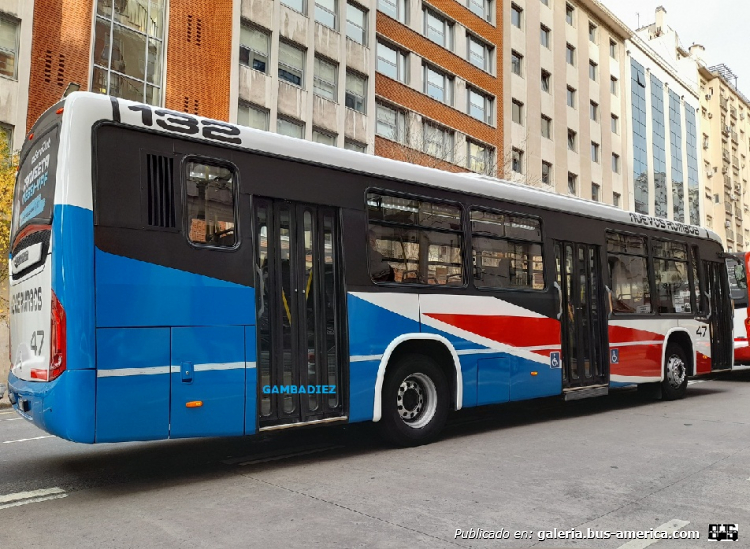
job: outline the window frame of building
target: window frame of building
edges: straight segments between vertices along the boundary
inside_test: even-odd
[[[426,4],[423,5],[423,14],[424,36],[429,40],[437,44],[452,52],[454,43],[453,36],[455,23],[442,14]],[[436,21],[435,25],[430,25],[430,17]],[[442,26],[442,32],[436,25]],[[442,40],[435,39],[442,36]],[[429,29],[433,30],[432,34]]]
[[[595,122],[599,122],[599,104],[592,100],[590,102],[590,120]]]
[[[598,26],[594,23],[590,21],[589,24],[589,41],[594,44],[598,44]]]
[[[0,12],[0,26],[5,25],[9,27],[13,37],[12,44],[0,45],[0,54],[3,58],[3,68],[0,72],[0,75],[13,80],[18,80],[18,57],[20,45],[20,31],[21,21],[4,13]],[[12,63],[12,70],[7,70],[8,60]]]
[[[541,73],[541,89],[543,92],[550,93],[551,85],[551,73],[542,68]]]
[[[573,172],[568,172],[568,179],[567,177],[568,185],[568,194],[575,196],[577,196],[578,190],[577,184],[578,178],[577,174],[571,173]]]
[[[367,145],[363,143],[348,139],[345,139],[344,144],[344,149],[366,154],[367,150]]]
[[[283,40],[279,40],[278,74],[279,80],[282,80],[288,84],[300,88],[305,89],[305,76],[306,50],[290,42]],[[301,62],[299,67],[293,66],[282,60],[282,47],[285,51],[287,47],[290,51],[295,50],[301,54]],[[300,81],[299,84],[294,81],[282,76],[282,70],[287,73],[294,75],[295,71],[299,73],[298,77]]]
[[[597,164],[601,162],[601,153],[600,155],[601,148],[600,144],[593,141],[591,143],[591,150],[590,152],[591,160]]]
[[[423,119],[422,124],[422,152],[440,160],[451,163],[454,161],[455,136],[454,131],[440,124],[427,119]],[[440,136],[439,140],[430,137]]]
[[[611,58],[617,60],[618,51],[617,44],[613,39],[609,39],[609,53]]]
[[[492,69],[493,65],[492,60],[492,55],[494,48],[488,43],[471,33],[467,32],[467,60],[476,67],[487,72],[492,73]],[[479,59],[471,46],[475,44],[482,49],[481,63],[474,62]]]
[[[313,127],[312,136],[312,141],[317,143],[335,147],[338,136],[335,134],[328,131],[322,130],[316,127]]]
[[[241,101],[238,106],[237,124],[239,125],[265,131],[269,131],[270,113],[268,109],[249,103]],[[263,127],[259,127],[256,125],[251,125],[252,118],[251,111],[256,113],[256,115],[262,115],[264,122]],[[246,125],[240,117],[244,117],[243,110],[247,111],[247,121]]]
[[[388,16],[404,24],[408,24],[409,6],[409,0],[378,0],[377,5],[377,9]],[[388,6],[392,7],[390,10]]]
[[[492,126],[494,114],[493,110],[494,104],[494,98],[483,92],[470,86],[467,86],[467,112],[470,116]],[[480,110],[478,99],[480,98],[483,104]],[[473,113],[478,113],[481,112],[481,116],[477,116]]]
[[[523,62],[524,56],[512,49],[511,54],[511,72],[516,75],[523,78]]]
[[[491,163],[493,151],[493,149],[487,145],[467,138],[467,168],[471,171],[478,173],[492,175]],[[472,151],[472,147],[476,148],[476,151]]]
[[[361,113],[366,114],[367,98],[367,91],[368,77],[357,72],[349,70],[346,71],[345,94],[345,107]],[[361,81],[362,89],[362,94],[358,93],[358,90],[353,90],[350,81],[355,79]]]
[[[518,28],[519,30],[523,30],[523,8],[515,3],[511,3],[511,26]]]
[[[473,13],[484,20],[492,23],[492,15],[493,11],[492,8],[494,0],[467,0],[466,4],[468,9]]]
[[[376,71],[388,77],[405,84],[408,84],[408,69],[407,54],[398,47],[382,40],[378,38],[376,48]],[[383,67],[382,63],[395,69],[395,77],[388,73],[383,71]],[[386,53],[386,49],[388,54],[393,53],[396,57],[395,65],[391,60],[384,56]]]
[[[541,133],[542,137],[546,138],[551,140],[553,136],[552,127],[552,118],[551,118],[543,114],[541,116]]]
[[[337,29],[338,19],[338,0],[314,0],[315,4],[314,17],[316,22],[322,25],[335,30]]]
[[[553,164],[550,162],[542,160],[542,164],[541,175],[541,182],[548,185],[552,185],[553,179]]]
[[[243,20],[241,24],[240,45],[240,64],[264,74],[268,74],[270,62],[270,52],[271,36],[269,32],[248,22]],[[265,39],[265,53],[258,48],[259,44],[249,43],[253,41],[247,34],[254,37],[261,36]],[[259,68],[261,61],[263,64],[263,69]],[[250,38],[244,41],[243,38]]]
[[[592,60],[590,60],[589,63],[589,78],[594,82],[598,81],[598,64]]]
[[[616,77],[612,76],[610,78],[610,93],[615,97],[619,96],[619,81]]]
[[[575,130],[568,128],[567,137],[567,146],[568,150],[573,152],[577,152],[577,133]]]
[[[551,31],[546,25],[542,24],[540,26],[540,45],[546,48],[549,49],[551,48]]]
[[[398,143],[405,144],[407,140],[406,137],[407,130],[406,123],[406,113],[400,108],[378,101],[376,104],[376,135],[381,137]],[[378,131],[383,126],[393,127],[393,131],[387,135]],[[394,121],[386,120],[381,114],[395,115]]]
[[[316,55],[314,60],[313,81],[313,94],[333,102],[338,102],[338,88],[337,84],[338,64],[322,56]],[[326,72],[330,71],[330,75],[322,75],[323,68]]]
[[[572,26],[575,26],[575,8],[571,5],[568,3],[566,3],[565,13],[567,25],[568,24]]]
[[[154,105],[163,104],[165,94],[163,85],[166,62],[166,32],[167,0],[157,0],[160,6],[153,0],[148,2],[147,12],[142,25],[129,19],[119,18],[117,10],[112,6],[108,15],[102,7],[103,1],[99,0],[96,3],[96,14],[94,18],[94,57],[91,70],[90,89],[97,92]],[[126,59],[121,50],[111,45],[122,41],[129,36],[128,44],[134,43],[132,37],[142,41],[143,51],[142,55],[132,57],[139,62],[126,65]],[[98,44],[102,44],[101,53],[107,52],[107,60],[97,59]],[[137,90],[142,87],[142,92],[129,95],[118,92],[124,89]],[[156,10],[156,15],[152,15],[152,10]],[[160,21],[160,25],[153,22]]]
[[[293,10],[306,15],[306,0],[281,0],[280,3]]]
[[[620,157],[617,153],[612,153],[612,164],[611,168],[613,173],[619,174],[621,169],[620,164]]]
[[[522,126],[524,125],[523,114],[524,116],[524,103],[516,99],[512,99],[512,122],[518,124]]]
[[[620,206],[621,200],[621,194],[616,192],[613,192],[613,206],[618,208],[622,207]]]
[[[424,84],[423,93],[435,100],[450,106],[453,106],[454,96],[454,78],[450,75],[435,66],[425,62],[423,65],[423,80]],[[430,90],[438,90],[442,91],[442,95],[435,93]],[[438,84],[438,80],[442,80],[442,88]]]
[[[611,114],[611,130],[613,134],[618,135],[620,134],[620,127],[619,123],[620,121],[618,116],[614,114]]]
[[[593,201],[600,202],[601,200],[601,187],[598,183],[592,182],[592,194],[591,198]]]
[[[567,106],[571,108],[576,109],[576,102],[577,90],[571,86],[567,86],[566,91],[566,102]]]
[[[568,43],[566,45],[566,63],[571,66],[576,67],[576,48],[572,44]]]
[[[520,149],[514,147],[512,148],[511,161],[511,168],[514,173],[523,174],[523,169],[524,151]]]
[[[305,124],[303,121],[297,120],[291,118],[283,117],[277,117],[276,134],[299,139],[305,139]],[[283,133],[279,131],[280,127],[283,123],[284,126],[294,127],[299,129],[299,136],[295,135],[290,135],[290,133]]]
[[[368,24],[369,11],[366,7],[348,0],[346,10],[346,37],[356,43],[367,46]],[[353,21],[350,16],[357,13],[361,14],[362,21]]]

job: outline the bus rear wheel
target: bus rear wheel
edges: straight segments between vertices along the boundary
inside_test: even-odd
[[[439,435],[447,421],[450,399],[447,380],[441,368],[429,357],[412,353],[402,358],[388,370],[384,383],[381,397],[382,407],[382,416],[377,426],[384,438],[400,446],[417,446],[434,441]]]
[[[684,350],[681,346],[671,342],[667,347],[665,356],[664,377],[661,386],[663,400],[675,400],[683,398],[685,396],[688,383],[688,361]]]

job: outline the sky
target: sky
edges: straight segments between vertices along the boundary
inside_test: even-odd
[[[750,30],[747,25],[750,21],[750,2],[742,0],[600,0],[603,4],[628,26],[633,30],[655,22],[655,8],[662,5],[667,11],[667,25],[676,31],[683,46],[687,49],[695,43],[705,46],[704,62],[709,66],[725,63],[739,78],[737,82],[740,90],[744,95],[750,97]]]

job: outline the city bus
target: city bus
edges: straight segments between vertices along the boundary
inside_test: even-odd
[[[750,364],[750,347],[748,338],[750,331],[750,319],[748,315],[748,291],[746,274],[747,270],[747,262],[750,258],[748,252],[727,253],[726,262],[731,296],[734,308],[734,360],[736,364]]]
[[[46,112],[31,129],[22,148],[12,215],[10,400],[17,413],[53,435],[84,443],[243,435],[315,425],[372,422],[394,443],[409,446],[435,440],[453,410],[549,396],[570,400],[606,395],[612,388],[635,385],[654,388],[665,400],[684,397],[689,376],[732,368],[732,309],[721,240],[708,230],[476,174],[449,173],[96,94],[75,92]]]

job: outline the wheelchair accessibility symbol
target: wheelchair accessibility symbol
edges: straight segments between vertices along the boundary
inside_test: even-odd
[[[610,354],[610,360],[611,364],[615,364],[619,363],[619,349],[611,349]]]
[[[551,368],[561,368],[560,352],[553,352],[550,356],[550,364]]]

